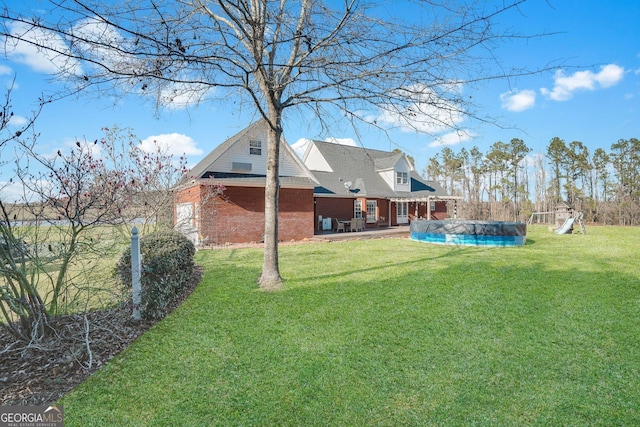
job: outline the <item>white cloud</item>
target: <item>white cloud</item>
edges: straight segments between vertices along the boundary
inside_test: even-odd
[[[151,66],[150,61],[146,61],[129,54],[136,42],[131,38],[127,38],[112,26],[106,24],[98,18],[93,17],[85,19],[77,23],[73,28],[74,36],[78,38],[77,47],[86,57],[93,58],[112,70],[120,71],[125,74],[137,69],[147,69]],[[177,68],[173,75],[166,76],[167,80],[149,78],[143,81],[136,77],[122,81],[124,90],[129,92],[133,86],[139,95],[152,97],[161,105],[172,110],[183,109],[201,102],[203,98],[213,91],[212,86],[200,83],[175,83],[184,77]]]
[[[66,40],[53,32],[49,32],[24,23],[12,25],[10,30],[14,38],[5,39],[7,55],[12,60],[26,65],[38,72],[50,74],[91,75],[88,69],[83,70],[79,61],[69,58],[70,51]],[[70,31],[74,41],[74,49],[82,56],[88,59],[84,63],[88,68],[92,67],[91,62],[103,64],[105,68],[126,74],[137,68],[143,69],[150,65],[128,53],[136,40],[126,38],[114,27],[106,24],[97,17],[88,17],[77,22]],[[212,94],[212,86],[199,83],[174,83],[170,80],[180,81],[184,77],[177,71],[165,81],[151,79],[142,83],[139,78],[125,79],[121,81],[124,91],[138,90],[138,95],[151,96],[163,106],[169,109],[177,110],[198,104],[206,96]],[[105,72],[101,66],[92,69],[99,75]],[[0,75],[5,74],[9,67],[0,69]]]
[[[568,76],[563,70],[558,70],[554,75],[554,85],[553,89],[542,88],[541,93],[551,99],[558,101],[566,101],[573,97],[574,92],[582,90],[591,91],[601,88],[607,88],[615,85],[623,79],[625,69],[615,64],[609,64],[602,67],[598,73],[590,71],[578,71]]]
[[[97,56],[104,56],[105,54],[111,57],[122,55],[127,58],[130,56],[118,51],[117,47],[124,43],[124,38],[116,31],[114,27],[107,24],[96,17],[90,17],[79,21],[72,27],[72,32],[78,48],[87,52],[91,51]]]
[[[472,139],[477,136],[477,135],[469,130],[464,129],[451,132],[447,133],[436,138],[433,142],[429,144],[429,147],[435,148],[445,146],[453,146],[467,141]]]
[[[143,63],[129,52],[133,43],[125,37],[113,26],[108,24],[96,17],[90,17],[77,22],[72,29],[74,40],[74,47],[82,52],[83,56],[103,65],[107,68],[116,72],[121,72],[125,73],[130,72],[132,68],[139,66],[142,67]],[[96,67],[99,73],[102,72],[101,67]]]
[[[500,98],[502,102],[502,108],[509,111],[518,112],[524,111],[534,106],[536,101],[536,92],[533,90],[513,90],[501,94]]]
[[[7,66],[3,65],[0,64],[0,75],[9,75],[13,72],[11,68]]]
[[[149,152],[155,152],[158,146],[165,154],[169,154],[179,156],[184,154],[188,156],[195,155],[202,155],[203,151],[196,146],[196,142],[190,137],[184,134],[172,133],[170,134],[163,134],[154,136],[150,136],[143,140],[141,142],[140,146],[142,150]]]
[[[37,72],[41,72],[53,74],[65,70],[74,73],[80,73],[81,69],[80,64],[76,61],[67,57],[64,53],[68,51],[68,47],[63,38],[54,33],[39,29],[25,23],[14,23],[10,25],[10,33],[17,38],[12,39],[6,38],[6,53],[10,59],[28,66]],[[45,46],[41,49],[35,45]]]
[[[16,115],[14,115],[10,118],[9,123],[10,125],[15,126],[24,126],[26,123],[27,125],[27,120],[25,117]]]
[[[194,83],[190,84],[186,83],[170,83],[159,90],[161,104],[167,108],[173,110],[178,110],[199,104],[206,95],[213,92],[214,90],[211,86]]]
[[[25,189],[22,183],[18,183],[0,182],[0,197],[5,200],[11,203],[15,203],[20,201],[24,194]]]
[[[82,146],[82,150],[86,153],[89,152],[93,157],[98,158],[102,158],[102,148],[101,144],[95,144],[92,142],[86,140],[82,140],[75,138],[66,138],[64,142],[64,147],[65,147],[62,151],[66,153],[72,150],[75,150],[78,145]],[[52,152],[51,156],[55,156]]]
[[[625,71],[624,68],[614,64],[610,64],[603,67],[600,72],[596,74],[596,80],[603,88],[607,88],[615,85],[623,79]]]
[[[374,119],[379,126],[397,128],[404,132],[419,132],[434,135],[457,128],[466,118],[464,111],[461,107],[440,96],[434,90],[422,85],[415,86],[399,91],[397,97],[405,101],[402,106],[388,105],[383,108],[381,114]],[[442,89],[449,92],[452,97],[459,97],[464,87],[458,83],[452,82]]]
[[[10,203],[22,203],[28,201],[36,201],[40,199],[40,195],[32,191],[20,181],[14,182],[16,181],[10,182],[5,181],[0,183],[0,198]],[[46,184],[43,180],[39,182]]]

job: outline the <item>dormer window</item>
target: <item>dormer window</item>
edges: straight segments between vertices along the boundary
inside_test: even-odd
[[[396,184],[408,184],[408,173],[406,172],[396,172]]]
[[[252,155],[256,155],[260,156],[262,152],[261,141],[250,141],[249,144],[249,154]]]

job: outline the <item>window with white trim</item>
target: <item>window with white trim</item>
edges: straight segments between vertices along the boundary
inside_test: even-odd
[[[396,172],[396,184],[408,184],[408,173],[406,172]]]
[[[261,155],[262,151],[261,141],[257,141],[253,140],[249,142],[249,154],[252,155]]]
[[[366,205],[367,212],[367,216],[366,219],[367,223],[373,223],[377,222],[377,201],[375,200],[367,200]]]
[[[354,200],[354,218],[362,218],[362,201],[360,200]]]

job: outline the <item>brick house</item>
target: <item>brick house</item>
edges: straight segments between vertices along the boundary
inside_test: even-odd
[[[197,244],[216,244],[258,242],[263,241],[266,169],[267,122],[258,121],[221,144],[191,169],[189,178],[178,185],[175,194],[174,215],[176,226]],[[313,188],[318,185],[317,181],[283,138],[280,153],[279,238],[284,241],[314,237],[314,223]],[[224,188],[221,195],[219,188]]]
[[[365,228],[406,224],[414,217],[441,219],[447,218],[446,201],[451,199],[435,182],[422,180],[403,153],[394,153],[317,141],[311,141],[301,159],[283,138],[280,153],[279,235],[280,241],[303,240],[327,229],[327,218],[345,219],[364,218]],[[213,244],[261,242],[264,234],[264,193],[266,177],[267,122],[258,121],[219,145],[192,169],[189,178],[182,181],[175,189],[174,217],[176,226],[197,244]]]
[[[302,160],[320,184],[314,190],[316,225],[317,230],[325,230],[332,227],[332,222],[326,218],[345,220],[355,218],[364,218],[366,228],[409,224],[411,218],[447,219],[447,201],[455,201],[459,198],[448,196],[437,183],[425,180],[417,173],[405,154],[400,152],[389,152],[318,141],[309,141]]]

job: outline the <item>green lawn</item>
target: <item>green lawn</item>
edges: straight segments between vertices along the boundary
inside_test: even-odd
[[[541,226],[529,229],[526,246],[513,248],[452,247],[395,239],[297,245],[281,247],[281,271],[286,280],[285,290],[274,294],[256,290],[262,260],[261,249],[199,251],[196,261],[205,267],[205,278],[190,298],[176,311],[64,399],[66,426],[198,426],[215,425],[322,426],[479,425],[496,426],[549,425],[640,425],[640,228],[589,227],[587,235],[556,235]]]

